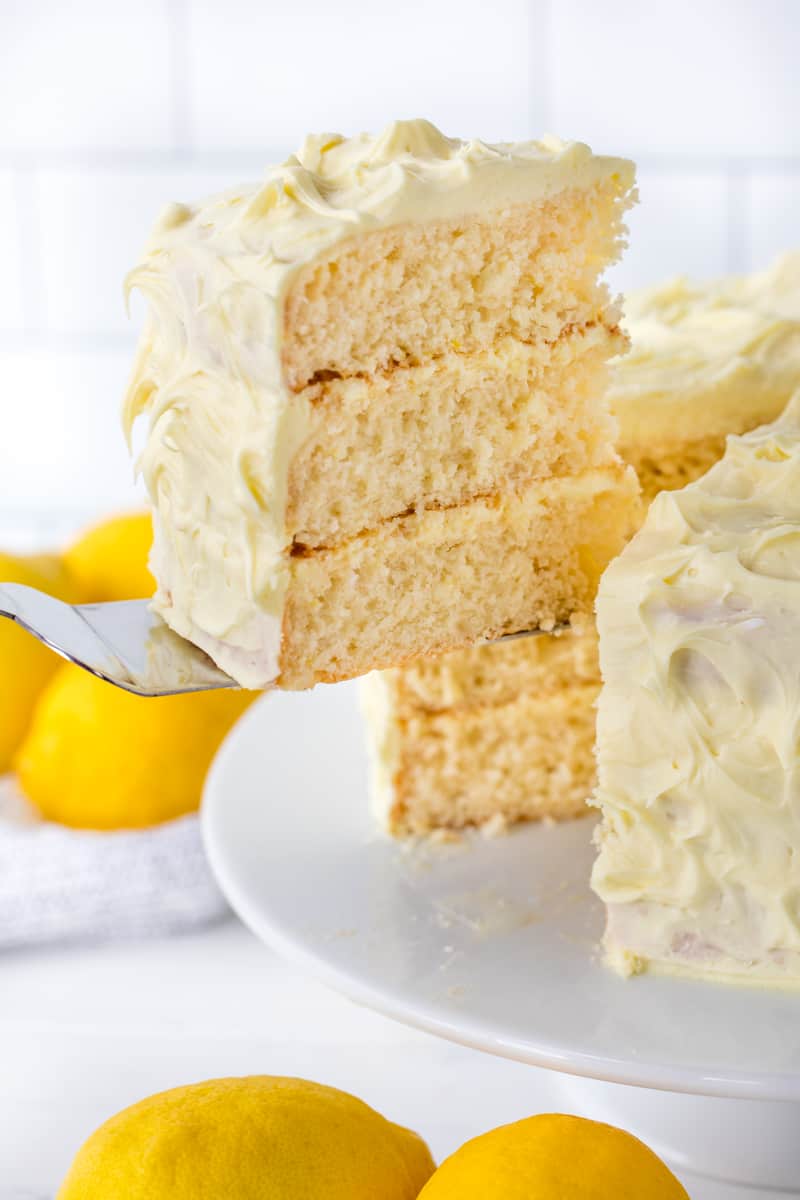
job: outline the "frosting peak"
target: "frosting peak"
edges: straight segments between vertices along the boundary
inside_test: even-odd
[[[308,135],[296,155],[297,160],[306,168],[323,176],[335,177],[343,159],[352,163],[360,160],[363,164],[385,165],[398,159],[448,159],[463,144],[457,139],[448,138],[429,121],[422,119],[391,122],[379,135],[362,134],[346,140],[341,134],[329,133]]]

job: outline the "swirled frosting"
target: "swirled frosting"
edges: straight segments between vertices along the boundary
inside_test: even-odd
[[[288,467],[308,428],[307,400],[287,388],[280,361],[284,302],[296,271],[340,241],[385,226],[479,212],[544,198],[568,187],[582,187],[616,174],[632,184],[633,166],[623,160],[596,157],[582,144],[555,139],[498,145],[447,138],[426,120],[393,122],[379,136],[325,134],[308,137],[295,155],[267,171],[262,181],[228,191],[196,205],[174,204],[164,211],[127,286],[143,293],[150,309],[124,406],[128,436],[137,417],[147,413],[150,425],[139,463],[154,507],[156,535],[152,564],[159,586],[154,605],[175,630],[199,645],[244,686],[262,687],[277,676],[291,534],[285,522]]]
[[[630,292],[625,299],[625,325],[632,341],[630,351],[616,362],[608,398],[620,424],[620,446],[659,446],[690,440],[695,429],[699,438],[739,433],[778,417],[800,379],[800,251],[783,255],[766,271],[702,284],[678,277],[661,286]]]
[[[678,492],[660,494],[651,506],[645,525],[602,578],[597,605],[603,687],[598,706],[598,804],[604,813],[593,886],[608,906],[607,946],[614,964],[628,970],[648,961],[698,972],[743,973],[755,979],[800,977],[800,392],[777,422],[730,441],[724,458],[701,479]]]

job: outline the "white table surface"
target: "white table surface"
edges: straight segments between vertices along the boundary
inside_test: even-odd
[[[329,1083],[357,1094],[392,1119],[419,1130],[439,1160],[467,1138],[502,1123],[541,1111],[570,1109],[560,1096],[558,1076],[440,1041],[359,1008],[281,962],[233,919],[199,934],[155,942],[13,953],[0,957],[0,1200],[50,1200],[79,1143],[105,1118],[136,1100],[161,1089],[217,1076],[257,1073],[293,1074]],[[685,1178],[692,1200],[755,1200],[761,1193]]]

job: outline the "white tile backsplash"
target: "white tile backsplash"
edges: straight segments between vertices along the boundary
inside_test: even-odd
[[[0,149],[29,153],[38,149],[91,152],[162,149],[172,147],[169,0],[112,0],[26,0],[3,4],[0,13],[1,66],[0,71]]]
[[[800,173],[788,174],[784,172],[760,172],[752,175],[747,181],[745,193],[745,218],[746,222],[745,249],[747,266],[751,269],[760,269],[778,254],[787,249],[800,249]]]
[[[674,0],[668,5],[644,3],[640,0],[552,0],[551,11],[550,71],[553,119],[559,133],[589,141],[597,149],[644,155],[757,157],[800,154],[798,59],[800,55],[800,12],[796,0]]]
[[[190,107],[194,147],[215,150],[234,148],[290,153],[308,131],[377,129],[394,118],[427,116],[452,135],[518,139],[540,133],[544,115],[538,83],[529,70],[533,31],[544,7],[535,0],[436,0],[408,0],[402,5],[367,4],[360,0],[311,0],[287,5],[255,4],[250,0],[228,0],[222,8],[216,0],[194,0],[189,21]]]
[[[98,348],[92,352],[31,348],[0,351],[0,396],[3,407],[4,435],[0,442],[0,508],[7,516],[15,511],[24,514],[52,510],[82,513],[127,506],[141,501],[142,491],[133,481],[133,469],[121,428],[121,402],[131,366],[131,354],[125,349]]]
[[[22,215],[18,192],[19,179],[16,173],[9,169],[0,169],[0,282],[0,328],[13,331],[25,329],[26,321],[26,303],[24,283],[23,240],[21,226]]]
[[[629,245],[621,262],[608,276],[616,290],[647,285],[678,273],[701,277],[709,277],[725,273],[729,268],[727,210],[728,199],[726,179],[717,172],[665,172],[640,167],[637,173],[640,202],[628,215]]]
[[[117,419],[141,306],[134,297],[132,323],[126,317],[120,288],[160,207],[170,199],[191,199],[258,174],[266,163],[291,151],[308,129],[372,129],[397,116],[428,115],[448,132],[496,139],[534,136],[547,129],[640,159],[641,204],[631,216],[631,246],[611,280],[618,289],[641,285],[680,271],[702,276],[763,265],[786,245],[800,246],[800,84],[800,24],[797,0],[674,0],[668,7],[623,0],[443,0],[390,5],[352,0],[299,0],[283,6],[257,0],[25,0],[0,4],[0,399],[5,430],[0,449],[0,533],[25,509],[36,525],[38,512],[58,509],[64,519],[136,497]]]
[[[248,164],[230,164],[220,168],[181,166],[143,170],[134,168],[46,169],[39,172],[36,179],[40,217],[45,291],[44,329],[55,334],[131,335],[138,326],[139,301],[132,296],[132,321],[127,318],[123,296],[123,282],[127,273],[139,260],[144,243],[158,214],[169,201],[195,201],[254,175]]]

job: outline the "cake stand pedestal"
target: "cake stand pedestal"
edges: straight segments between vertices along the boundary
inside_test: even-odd
[[[711,1098],[629,1087],[562,1075],[557,1086],[565,1111],[614,1124],[633,1132],[676,1169],[759,1189],[768,1194],[800,1196],[800,1107],[799,1103]]]
[[[204,836],[212,866],[233,907],[258,936],[299,965],[357,1001],[398,1020],[481,1050],[562,1072],[563,1107],[630,1128],[678,1167],[743,1184],[800,1193],[800,992],[757,989],[650,975],[623,981],[603,966],[598,948],[604,913],[588,886],[592,824],[588,819],[550,828],[533,824],[496,839],[471,834],[451,844],[400,845],[378,833],[369,809],[366,756],[354,684],[344,684],[303,693],[270,695],[251,708],[226,741],[209,775],[203,809]]]

